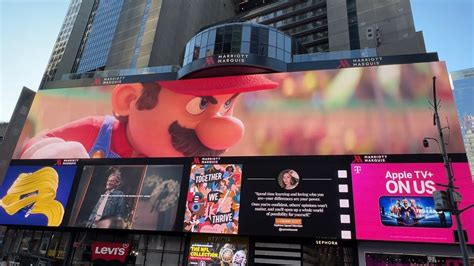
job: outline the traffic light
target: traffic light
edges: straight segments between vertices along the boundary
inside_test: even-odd
[[[433,194],[434,203],[435,207],[435,210],[439,212],[440,211],[451,211],[452,209],[452,205],[448,195],[446,191],[434,191]]]

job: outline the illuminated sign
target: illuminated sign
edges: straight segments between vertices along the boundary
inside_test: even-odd
[[[124,263],[128,254],[130,250],[130,244],[126,243],[104,242],[97,242],[93,241],[92,244],[92,260],[98,260],[113,261],[115,260]]]
[[[436,147],[424,148],[420,143],[420,139],[438,134],[430,122],[432,115],[428,103],[433,76],[437,75],[438,93],[443,105],[443,115],[447,115],[450,123],[450,152],[463,153],[464,149],[447,71],[443,62],[424,63],[281,73],[151,82],[49,90],[38,91],[13,158],[32,159],[61,158],[195,157],[240,156],[346,155],[353,154],[406,154],[437,153]]]
[[[239,219],[240,199],[242,176],[242,165],[236,164],[205,164],[203,165],[192,165],[191,170],[185,215],[184,226],[184,231],[190,232],[201,233],[237,234],[239,225]]]
[[[10,166],[0,188],[0,224],[36,225],[49,226],[59,226],[63,220],[64,214],[73,180],[76,170],[76,166]]]
[[[241,237],[226,237],[204,236],[192,235],[188,257],[188,265],[208,266],[215,265],[226,265],[243,266],[248,265],[248,239]]]
[[[432,193],[436,190],[446,189],[438,184],[447,184],[446,171],[442,163],[352,163],[352,173],[356,234],[357,239],[366,240],[374,240],[441,243],[454,243],[454,237],[453,233],[456,229],[455,221],[450,212],[439,212],[435,210]],[[467,206],[474,202],[473,192],[474,188],[467,163],[452,163],[453,171],[459,191],[464,196],[459,208]],[[472,221],[474,214],[466,212],[461,217],[466,221]],[[472,226],[470,222],[464,223],[465,229],[469,232]],[[469,239],[469,244],[474,240]]]
[[[178,202],[181,183],[182,165],[86,165],[83,169],[81,178],[68,225],[75,227],[149,230],[168,231],[174,230]]]

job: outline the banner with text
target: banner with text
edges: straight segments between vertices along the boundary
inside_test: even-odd
[[[347,165],[342,161],[338,161],[338,157],[299,157],[296,161],[292,158],[262,158],[256,163],[245,167],[245,179],[243,187],[240,229],[239,233],[250,235],[267,235],[313,237],[321,239],[353,239],[352,199]]]
[[[124,263],[129,253],[130,249],[130,244],[126,243],[106,242],[92,242],[92,260],[119,261]]]
[[[441,184],[447,184],[446,171],[442,163],[355,163],[351,165],[352,171],[356,233],[357,239],[366,240],[375,240],[444,243],[454,243],[454,232],[456,228],[455,220],[450,212],[437,212],[434,207],[433,192],[437,190],[446,190]],[[458,192],[464,197],[458,207],[462,208],[474,203],[474,188],[467,163],[451,163]],[[473,213],[466,212],[461,215],[464,224],[464,228],[468,233],[469,243],[474,243]]]
[[[243,266],[248,265],[248,252],[249,248],[248,239],[243,237],[226,236],[192,235],[188,257],[188,265],[207,266],[220,266],[224,265],[231,266]]]
[[[239,225],[240,196],[242,176],[242,165],[236,164],[199,164],[191,167],[184,223],[184,231],[188,232],[205,233],[232,234],[237,234]]]

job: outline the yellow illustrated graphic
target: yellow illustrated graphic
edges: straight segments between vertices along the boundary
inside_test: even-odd
[[[59,226],[63,218],[64,212],[64,207],[59,201],[55,200],[59,180],[58,173],[51,167],[44,167],[33,173],[24,173],[20,174],[12,185],[8,190],[6,195],[0,200],[0,207],[3,207],[9,215],[13,215],[22,209],[31,205],[30,209],[25,216],[26,217],[31,214],[42,214],[46,216],[48,220],[48,226]]]

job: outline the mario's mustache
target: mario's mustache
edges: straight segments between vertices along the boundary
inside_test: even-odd
[[[217,150],[211,149],[204,145],[199,139],[194,129],[191,129],[180,126],[178,122],[174,121],[170,126],[168,130],[171,136],[172,145],[176,150],[180,152],[186,157],[204,157],[209,156],[209,157],[221,155],[226,150]]]

